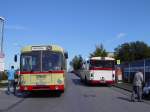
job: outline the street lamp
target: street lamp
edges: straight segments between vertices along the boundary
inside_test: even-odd
[[[4,27],[4,18],[0,17],[0,53],[3,53],[3,35],[4,29],[3,31]]]
[[[4,25],[4,18],[0,17],[0,72],[4,71],[4,58],[3,45],[3,39]]]

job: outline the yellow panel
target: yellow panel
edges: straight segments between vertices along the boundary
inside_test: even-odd
[[[60,85],[64,84],[64,78],[63,74],[52,74],[52,84],[55,85]]]
[[[23,85],[30,85],[30,75],[26,74],[22,75],[21,74],[21,79],[23,83]]]
[[[38,74],[34,75],[36,74],[30,74],[32,75],[26,74],[22,75],[22,79],[24,83],[21,85],[36,85],[40,84],[43,85],[41,84],[46,85],[63,85],[65,80],[65,78],[63,74],[62,72],[62,74],[58,73],[59,74],[55,73],[53,74],[44,74],[46,75],[42,74],[43,75]]]
[[[22,54],[24,52],[29,52],[33,50],[31,50],[32,46],[27,46],[21,49]]]
[[[51,46],[52,47],[52,51],[60,52],[64,52],[64,49],[57,45],[32,45],[35,46]],[[27,47],[23,47],[21,50],[22,54],[24,52],[31,52],[32,50],[32,46],[25,46]]]

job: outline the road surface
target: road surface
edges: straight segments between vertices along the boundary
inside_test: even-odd
[[[16,97],[12,95],[9,96],[4,93],[0,93],[0,111],[5,112],[150,112],[150,104],[144,101],[145,102],[130,102],[130,93],[124,90],[119,89],[114,87],[94,86],[86,86],[82,83],[81,83],[79,78],[73,74],[69,73],[67,77],[67,89],[64,94],[63,93],[60,97],[53,95],[33,95],[35,94],[30,95],[26,98],[22,98]],[[12,104],[10,106],[6,106],[8,101]]]

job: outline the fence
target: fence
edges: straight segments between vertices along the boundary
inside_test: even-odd
[[[139,70],[142,70],[144,75],[144,80],[145,82],[149,80],[150,80],[150,59],[143,59],[145,60],[140,60],[129,63],[124,63],[120,65],[123,71],[123,81],[131,83],[133,80],[135,72]]]

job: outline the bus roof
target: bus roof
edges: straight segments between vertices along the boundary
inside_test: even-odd
[[[90,60],[116,60],[114,58],[108,57],[94,57],[90,58]]]
[[[21,53],[35,51],[48,50],[59,52],[64,52],[64,49],[61,47],[57,45],[28,45],[30,46],[26,46],[21,49]]]

